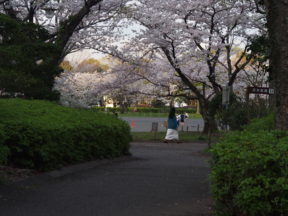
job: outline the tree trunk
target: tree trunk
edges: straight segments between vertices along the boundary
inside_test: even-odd
[[[199,100],[200,108],[200,114],[202,115],[204,122],[204,127],[202,132],[205,134],[209,134],[213,133],[218,130],[217,127],[217,123],[214,115],[211,114],[209,110],[210,110],[209,105],[209,101],[207,101]]]
[[[35,10],[32,8],[30,8],[26,19],[29,21],[27,22],[33,23],[34,21]]]
[[[75,30],[82,21],[84,17],[88,15],[92,7],[102,2],[104,0],[87,0],[86,2],[85,0],[85,5],[79,10],[77,14],[74,15],[69,17],[68,19],[61,23],[60,29],[58,30],[57,34],[57,38],[56,42],[58,46],[59,51],[60,51],[57,56],[56,54],[53,60],[53,63],[58,64],[60,64],[65,56],[66,55],[65,50],[67,44],[74,33]]]
[[[216,118],[211,117],[213,118],[209,117],[205,118],[203,116],[204,123],[204,127],[202,132],[205,134],[213,133],[217,131],[217,123],[215,119]]]
[[[198,99],[197,101],[196,114],[200,114],[200,107]]]
[[[268,11],[267,17],[269,34],[272,46],[271,51],[270,61],[271,67],[271,77],[275,86],[276,112],[276,128],[280,130],[288,130],[288,16],[287,18],[288,10],[288,0],[267,0],[266,4]]]

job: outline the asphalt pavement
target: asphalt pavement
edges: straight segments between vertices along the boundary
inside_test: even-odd
[[[154,122],[158,124],[158,131],[166,131],[166,129],[163,124],[166,119],[167,121],[167,118],[163,118],[145,117],[121,117],[121,119],[125,120],[130,125],[132,133],[133,132],[150,132],[152,129],[152,123]],[[195,119],[187,118],[189,119],[185,119],[185,123],[184,130],[187,131],[194,131],[194,132],[198,131],[202,131],[204,126],[204,122],[203,119]]]
[[[209,216],[211,209],[211,201],[208,180],[209,167],[207,162],[209,158],[203,150],[207,147],[206,144],[184,143],[179,144],[149,143],[131,143],[131,150],[132,156],[109,160],[96,161],[72,166],[31,177],[23,181],[0,186],[0,216],[104,216]]]

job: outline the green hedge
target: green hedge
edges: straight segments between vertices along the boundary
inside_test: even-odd
[[[214,196],[216,215],[232,216],[245,215],[253,216],[288,215],[288,137],[286,132],[260,130],[262,123],[271,120],[271,115],[270,117],[255,121],[242,132],[235,132],[229,133],[211,148],[212,155],[211,166],[212,170],[210,175],[212,192]],[[267,129],[266,125],[264,128]]]
[[[245,130],[257,132],[262,130],[269,131],[273,130],[275,127],[275,114],[273,113],[267,116],[262,118],[256,119],[251,120],[251,123],[247,125],[243,126],[244,131]]]
[[[0,165],[6,164],[8,159],[9,152],[9,148],[6,146],[4,144],[6,137],[4,132],[3,125],[0,124]]]
[[[121,110],[121,108],[117,107],[118,108],[106,107],[93,107],[92,110],[98,112],[98,111],[103,112],[107,111],[108,112],[120,112]]]
[[[128,112],[132,112],[147,113],[167,113],[167,115],[168,115],[170,108],[168,107],[157,108],[149,107],[129,107],[128,110]],[[93,107],[94,110],[99,111],[117,112],[121,112],[121,108],[119,107],[114,108],[108,107],[107,108],[103,107]],[[191,114],[192,113],[196,113],[196,110],[192,108],[176,108],[176,112],[179,113],[184,113],[186,112]]]
[[[88,110],[63,107],[53,103],[45,101],[13,99],[0,99],[0,122],[3,126],[6,138],[3,145],[9,148],[10,153],[8,159],[8,163],[21,167],[31,168],[41,170],[53,169],[68,164],[95,159],[102,158],[116,157],[124,154],[128,154],[131,138],[129,125],[123,121],[111,115],[101,114]]]

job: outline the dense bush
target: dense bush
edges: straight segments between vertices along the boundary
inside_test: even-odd
[[[264,101],[257,103],[252,101],[248,103],[244,102],[239,102],[239,101],[232,104],[231,105],[228,109],[224,110],[223,109],[220,115],[222,119],[223,122],[229,125],[231,130],[242,130],[245,125],[250,124],[251,120],[261,118],[267,115],[270,111]]]
[[[168,115],[170,108],[168,107],[155,108],[153,107],[129,107],[128,110],[130,112],[148,113],[167,113],[167,115]],[[106,107],[108,108],[102,107],[96,107],[92,108],[96,111],[100,111],[115,112],[120,112],[121,110],[121,108],[119,107],[114,108]],[[195,109],[191,108],[176,108],[176,112],[179,113],[184,113],[186,112],[191,114],[196,112]]]
[[[220,127],[226,128],[226,125],[229,125],[230,130],[242,130],[244,126],[250,123],[251,119],[261,118],[267,115],[271,112],[270,108],[267,105],[267,101],[263,99],[252,100],[248,102],[244,102],[239,98],[235,95],[232,94],[230,98],[230,103],[228,107],[223,107],[222,102],[222,95],[218,94],[211,100],[210,105],[210,113],[215,116],[219,123],[220,123]]]
[[[151,106],[155,108],[160,108],[165,107],[165,102],[162,101],[158,99],[156,99],[151,102]]]
[[[212,154],[211,167],[212,168],[211,175],[212,190],[216,206],[216,215],[239,216],[255,216],[288,215],[288,137],[286,132],[272,131],[268,131],[270,122],[274,122],[271,116],[254,122],[243,131],[229,133],[225,136],[216,144],[211,149]]]
[[[50,42],[51,36],[47,30],[36,24],[29,22],[23,22],[17,19],[14,19],[4,14],[0,14],[0,59],[0,86],[1,92],[4,88],[6,96],[13,96],[17,93],[24,94],[26,98],[43,99],[55,100],[59,97],[58,93],[52,90],[54,83],[55,76],[59,75],[61,71],[57,64],[52,62],[53,56],[57,55],[61,52],[55,43]],[[36,64],[37,61],[40,64]]]
[[[0,122],[3,126],[6,137],[3,145],[9,147],[10,153],[8,158],[8,162],[14,165],[42,170],[52,169],[67,164],[95,159],[119,156],[128,153],[129,143],[131,138],[129,125],[113,116],[112,115],[100,114],[88,110],[80,109],[74,109],[60,106],[50,102],[42,101],[32,101],[16,99],[0,99]]]

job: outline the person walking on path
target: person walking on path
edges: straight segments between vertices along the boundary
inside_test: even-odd
[[[177,141],[175,142],[179,143],[179,136],[177,128],[178,128],[178,124],[175,113],[176,113],[176,111],[174,107],[172,107],[171,106],[170,111],[168,118],[168,127],[167,132],[165,137],[164,142],[167,143],[170,141]]]
[[[187,113],[183,114],[183,113],[179,115],[178,114],[177,119],[178,123],[181,130],[182,131],[184,131],[185,121],[186,118],[188,118],[188,114]]]

